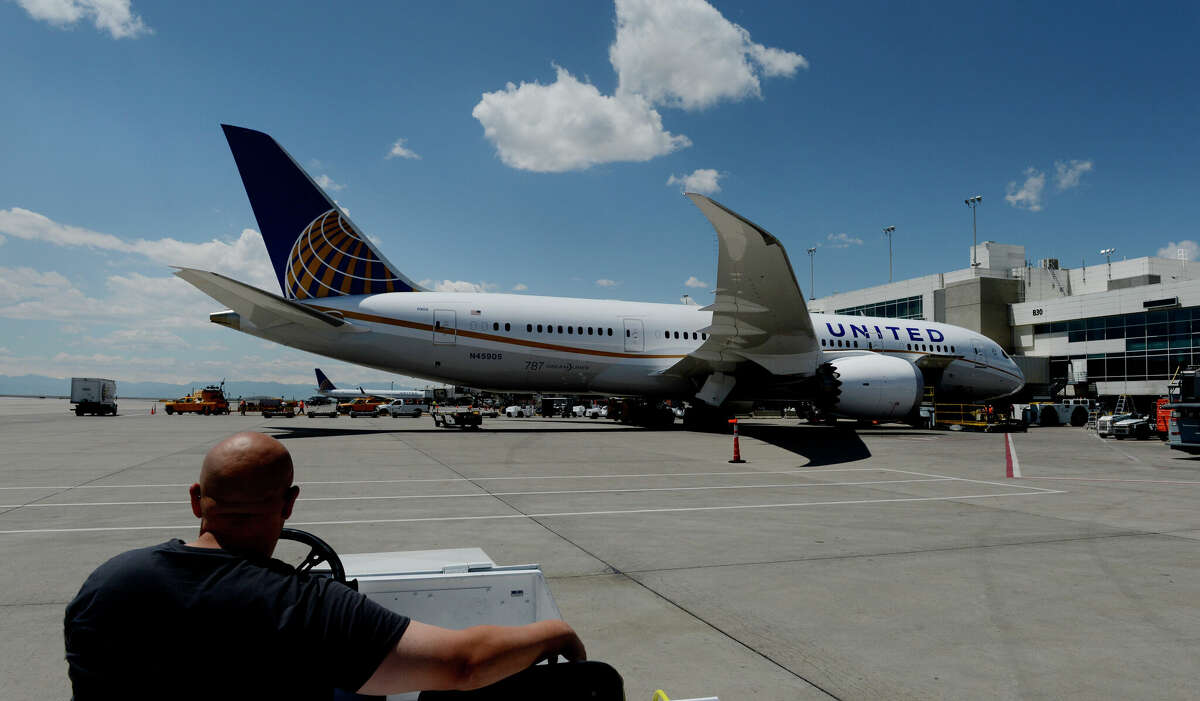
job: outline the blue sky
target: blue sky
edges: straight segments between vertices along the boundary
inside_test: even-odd
[[[1068,266],[1100,262],[1100,247],[1131,258],[1183,247],[1195,256],[1200,204],[1200,95],[1195,78],[1200,7],[1192,3],[922,3],[703,2],[699,0],[592,2],[157,3],[86,0],[0,1],[0,129],[0,374],[94,375],[179,382],[223,377],[305,382],[318,361],[348,382],[393,378],[258,341],[206,322],[218,305],[168,274],[172,263],[213,269],[277,291],[239,178],[218,126],[222,121],[268,131],[296,157],[408,276],[436,287],[670,302],[687,292],[704,303],[715,272],[714,236],[703,217],[679,194],[685,186],[702,190],[777,235],[788,248],[803,289],[808,290],[806,248],[817,244],[817,295],[886,282],[887,246],[880,229],[895,224],[897,279],[967,267],[971,230],[964,197],[980,193],[979,238],[1026,245],[1029,258],[1058,257]]]

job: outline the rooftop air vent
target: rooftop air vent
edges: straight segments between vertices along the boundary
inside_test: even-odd
[[[1179,299],[1178,297],[1172,297],[1160,299],[1148,300],[1143,302],[1143,307],[1146,309],[1156,309],[1175,308],[1180,306]]]

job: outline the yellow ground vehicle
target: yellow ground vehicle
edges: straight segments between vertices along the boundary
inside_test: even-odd
[[[339,413],[349,414],[351,418],[362,416],[378,416],[380,406],[387,404],[392,400],[381,397],[370,396],[366,397],[359,397],[338,406]]]
[[[223,387],[213,385],[173,401],[164,402],[164,410],[168,415],[190,413],[206,415],[215,414],[230,414],[229,404],[223,392]]]

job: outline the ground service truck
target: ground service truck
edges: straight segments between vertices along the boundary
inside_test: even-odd
[[[116,383],[112,379],[75,377],[71,379],[70,403],[75,405],[75,412],[78,417],[87,414],[97,415],[117,415],[116,392]]]
[[[165,413],[169,415],[176,414],[218,415],[231,413],[228,402],[223,392],[223,381],[220,385],[211,385],[176,400],[163,402]]]

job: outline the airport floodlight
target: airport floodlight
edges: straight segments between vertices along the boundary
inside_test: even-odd
[[[818,248],[814,246],[807,249],[807,252],[810,257],[810,300],[815,298],[815,253]]]
[[[1107,276],[1110,281],[1111,279],[1111,256],[1118,250],[1115,248],[1107,248],[1099,250],[1099,254],[1106,257],[1107,271]]]
[[[889,246],[889,283],[893,282],[893,268],[892,245],[892,235],[895,230],[895,226],[888,226],[883,229],[884,235],[888,238]]]
[[[977,207],[983,199],[981,195],[976,195],[966,199],[965,204],[971,209],[972,213],[973,242],[972,253],[972,260],[971,267],[976,269],[979,265],[977,258],[977,239],[976,216],[975,211]]]

